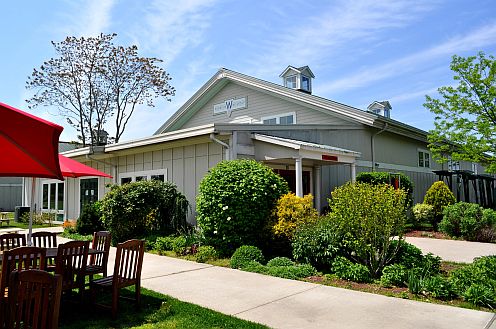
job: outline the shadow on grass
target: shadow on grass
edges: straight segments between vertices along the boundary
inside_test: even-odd
[[[119,302],[119,309],[117,319],[113,320],[111,316],[111,311],[94,307],[87,301],[82,304],[63,299],[61,304],[59,324],[59,328],[94,328],[171,328],[268,328],[261,325],[242,320],[172,298],[146,289],[142,289],[141,309],[137,310],[134,302],[122,298]],[[134,295],[132,289],[122,289],[121,295],[130,297]],[[110,298],[105,297],[105,302],[109,302]]]

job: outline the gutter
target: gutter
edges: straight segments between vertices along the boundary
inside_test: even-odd
[[[371,157],[372,167],[371,165],[372,172],[375,172],[376,163],[375,162],[375,137],[387,130],[388,126],[388,123],[386,122],[385,121],[384,126],[382,129],[371,136]]]
[[[226,153],[226,160],[229,160],[229,154],[228,149],[229,151],[229,145],[226,143],[216,138],[214,133],[211,133],[209,136],[212,141],[220,145],[225,149]]]

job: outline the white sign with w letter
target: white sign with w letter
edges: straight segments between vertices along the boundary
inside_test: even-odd
[[[214,115],[223,113],[227,113],[229,118],[231,115],[232,111],[237,110],[243,109],[247,107],[247,99],[248,98],[244,97],[242,98],[225,100],[223,103],[215,104],[214,103],[213,110]]]

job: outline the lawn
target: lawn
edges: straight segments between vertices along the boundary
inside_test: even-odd
[[[188,329],[219,328],[268,328],[265,326],[226,315],[192,304],[188,303],[142,288],[142,300],[140,310],[136,310],[134,302],[126,300],[120,300],[118,317],[115,321],[111,317],[110,310],[98,309],[87,303],[80,304],[72,301],[61,301],[59,328],[83,329],[90,328],[94,329],[105,328],[183,328]],[[122,289],[122,295],[132,295],[132,289]]]

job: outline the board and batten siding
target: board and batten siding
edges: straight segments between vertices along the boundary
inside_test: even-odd
[[[22,205],[22,178],[14,177],[2,177],[0,180],[0,209],[3,211],[14,211],[15,207]]]
[[[280,98],[275,97],[247,87],[230,82],[224,88],[211,99],[181,127],[181,129],[194,127],[207,124],[216,123],[228,123],[232,122],[243,123],[262,123],[261,118],[263,117],[291,113],[296,113],[296,123],[301,124],[351,124],[343,119],[314,110]],[[224,111],[224,113],[213,115],[213,106],[234,98],[238,98],[247,97],[247,108],[233,111],[230,118]]]

